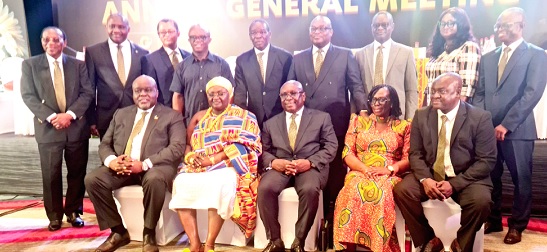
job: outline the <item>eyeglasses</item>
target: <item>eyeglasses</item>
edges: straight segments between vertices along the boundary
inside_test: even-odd
[[[189,36],[189,41],[193,43],[194,42],[199,40],[201,41],[205,41],[210,37],[208,36],[203,35],[201,36]]]
[[[512,28],[514,24],[522,24],[522,22],[514,22],[510,23],[496,23],[493,28],[494,28],[495,33],[496,32],[500,30],[508,30]]]
[[[322,33],[328,31],[332,29],[331,27],[310,27],[310,32],[313,33],[318,32]]]
[[[219,92],[215,92],[217,93],[213,92],[207,93],[207,96],[210,98],[220,97],[224,97],[227,93],[228,92],[220,91]]]
[[[386,28],[390,27],[390,23],[375,23],[370,26],[375,30],[379,29],[380,27],[384,29],[388,29]]]
[[[452,28],[458,24],[454,21],[449,21],[447,22],[438,22],[439,27],[442,28]]]
[[[290,97],[290,98],[297,99],[298,99],[303,92],[301,91],[297,92],[295,92],[283,93],[279,95],[281,99],[281,100],[285,100]]]
[[[136,88],[138,89],[133,89],[134,94],[141,94],[139,93],[144,92],[145,94],[149,94],[154,92],[157,90],[154,88]]]
[[[166,31],[161,31],[157,33],[161,36],[162,36],[174,34],[178,31],[172,30],[168,30]]]
[[[260,35],[264,36],[268,34],[268,31],[264,30],[260,31],[254,31],[250,32],[250,36],[253,37],[258,37],[256,36]]]
[[[387,102],[391,100],[390,99],[383,97],[379,97],[381,98],[374,98],[369,102],[374,105],[374,104],[379,103],[377,104],[383,105],[387,103]]]

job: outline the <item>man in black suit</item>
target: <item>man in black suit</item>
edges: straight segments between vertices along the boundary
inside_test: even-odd
[[[319,110],[329,113],[331,118],[338,141],[338,149],[335,159],[330,165],[330,176],[324,194],[324,206],[327,219],[332,224],[334,204],[339,191],[343,186],[344,180],[347,170],[344,166],[341,157],[346,132],[348,128],[351,111],[348,90],[351,94],[351,100],[355,102],[357,111],[365,110],[367,98],[364,86],[361,80],[359,66],[352,53],[349,49],[335,46],[330,43],[333,33],[332,25],[330,19],[325,16],[317,16],[311,21],[309,33],[313,46],[295,55],[288,76],[288,80],[296,80],[303,84],[303,88],[307,95],[306,106],[310,108]]]
[[[184,59],[188,57],[190,53],[178,47],[177,41],[180,35],[178,25],[173,19],[163,19],[158,22],[157,29],[158,35],[162,43],[162,47],[142,58],[141,63],[142,73],[152,77],[157,83],[160,94],[158,98],[158,102],[168,107],[172,107],[172,99],[173,93],[169,91],[170,86],[172,81],[175,67]]]
[[[269,25],[265,20],[259,19],[253,21],[249,28],[249,35],[253,44],[253,48],[237,57],[236,61],[235,76],[235,83],[234,104],[246,108],[255,114],[260,127],[262,128],[263,122],[282,112],[281,100],[278,95],[281,85],[286,82],[289,69],[292,62],[292,55],[284,49],[274,46],[270,44],[271,34]]]
[[[85,60],[93,88],[96,92],[96,99],[93,100],[87,114],[90,122],[92,135],[99,135],[102,139],[116,110],[133,104],[131,84],[141,73],[141,57],[145,56],[149,52],[126,39],[127,38],[130,28],[127,18],[120,14],[111,14],[107,20],[106,29],[109,36],[108,40],[86,48]]]
[[[405,176],[403,180],[395,186],[394,191],[395,201],[404,217],[415,245],[422,246],[421,251],[443,251],[443,244],[435,235],[424,214],[421,202],[428,200],[444,200],[451,198],[461,206],[461,226],[457,233],[457,238],[451,243],[451,251],[461,251],[472,252],[476,233],[480,229],[490,212],[492,204],[491,198],[492,186],[490,175],[496,160],[496,142],[493,132],[490,113],[459,100],[463,81],[460,76],[451,72],[440,76],[433,82],[431,90],[431,105],[421,109],[417,110],[412,121],[409,158],[412,174]]]
[[[278,197],[282,190],[293,185],[299,197],[298,219],[295,228],[295,239],[291,246],[291,251],[304,251],[305,240],[313,223],[317,211],[320,191],[325,187],[329,174],[329,163],[333,160],[337,150],[338,144],[331,120],[330,114],[305,107],[306,95],[299,81],[288,81],[280,88],[280,95],[285,113],[280,113],[264,123],[262,134],[263,162],[266,171],[263,175],[258,188],[258,204],[260,215],[265,227],[267,236],[270,241],[264,251],[284,251],[285,246],[281,239],[280,226],[278,219],[279,208],[278,203]]]
[[[166,191],[171,190],[177,167],[181,160],[185,147],[185,128],[181,114],[176,112],[169,108],[157,103],[158,91],[155,81],[149,76],[143,75],[134,80],[132,87],[135,105],[119,109],[115,113],[108,129],[99,146],[99,155],[104,164],[85,176],[85,182],[89,196],[95,208],[100,230],[110,228],[112,232],[105,242],[94,251],[113,251],[130,242],[129,232],[124,227],[113,197],[112,191],[124,186],[136,184],[142,185],[144,196],[143,202],[144,208],[143,251],[158,251],[156,240],[155,231],[163,205]]]
[[[50,223],[47,229],[54,231],[61,228],[64,213],[67,217],[67,221],[75,227],[83,227],[84,223],[79,215],[83,213],[83,199],[85,191],[84,182],[88,158],[89,128],[85,113],[93,98],[93,92],[86,68],[83,62],[62,53],[67,44],[65,33],[57,27],[47,27],[42,31],[41,42],[46,53],[32,57],[24,61],[22,66],[21,93],[23,100],[35,116],[34,121],[35,135],[40,155],[43,185],[44,205]],[[67,186],[65,206],[63,208],[62,167],[63,153],[67,168]]]

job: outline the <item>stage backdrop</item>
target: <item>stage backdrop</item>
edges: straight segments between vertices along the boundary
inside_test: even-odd
[[[544,13],[547,6],[547,1],[539,0],[155,0],[116,0],[112,1],[100,0],[52,0],[55,22],[67,33],[69,46],[81,52],[83,47],[107,40],[104,24],[109,13],[120,12],[127,16],[131,25],[129,39],[153,51],[161,46],[156,31],[157,22],[163,18],[172,18],[178,22],[181,33],[179,44],[182,48],[191,49],[187,39],[188,26],[199,22],[209,27],[212,39],[210,46],[211,51],[225,57],[239,54],[251,48],[248,33],[248,26],[253,19],[262,18],[269,22],[272,30],[272,43],[291,51],[300,50],[310,46],[308,31],[310,21],[318,14],[325,14],[332,19],[334,31],[333,44],[353,48],[362,47],[371,42],[372,38],[370,25],[372,16],[379,10],[387,10],[393,14],[395,23],[394,40],[412,46],[418,42],[420,46],[426,46],[439,16],[443,10],[453,6],[461,6],[469,14],[477,39],[493,35],[493,26],[497,17],[503,9],[513,6],[519,6],[525,9],[528,20],[525,30],[525,39],[542,46],[547,40],[547,17]]]

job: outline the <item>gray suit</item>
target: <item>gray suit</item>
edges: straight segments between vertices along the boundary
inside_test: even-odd
[[[312,109],[304,108],[295,143],[295,149],[290,148],[285,113],[280,113],[264,123],[262,134],[262,144],[263,150],[262,157],[264,167],[269,167],[274,159],[294,160],[299,159],[307,159],[316,167],[295,176],[290,176],[272,169],[264,173],[258,188],[258,204],[261,218],[263,222],[269,239],[274,240],[280,238],[280,225],[278,221],[278,214],[279,210],[278,197],[282,190],[293,185],[299,197],[298,219],[295,229],[296,238],[303,242],[308,235],[317,211],[320,190],[324,188],[327,182],[329,171],[329,163],[334,159],[338,145],[330,117],[327,113]]]
[[[402,44],[392,41],[388,59],[384,83],[394,87],[397,92],[401,106],[401,110],[405,120],[413,117],[418,104],[417,76],[414,56],[412,48]],[[372,43],[356,52],[355,56],[361,71],[361,78],[365,86],[365,90],[371,90],[374,84],[374,75],[375,71],[374,58],[374,43]]]
[[[498,65],[501,54],[501,47],[482,56],[479,71],[479,80],[473,101],[475,105],[491,112],[493,126],[503,125],[508,131],[504,141],[498,141],[498,159],[492,175],[494,187],[493,195],[494,205],[489,221],[495,224],[501,224],[501,213],[502,187],[501,178],[503,171],[503,163],[505,162],[510,172],[515,185],[515,192],[512,212],[512,216],[509,220],[509,227],[514,228],[521,232],[526,228],[530,217],[531,209],[531,197],[532,155],[534,147],[534,141],[537,137],[534,114],[533,109],[541,98],[547,82],[547,56],[542,49],[524,41],[517,47],[508,61],[499,84],[497,79]]]
[[[86,171],[88,156],[88,140],[90,136],[89,127],[85,114],[93,98],[93,92],[85,64],[77,59],[66,55],[62,55],[66,103],[66,111],[72,111],[78,119],[72,120],[69,128],[58,130],[45,119],[54,113],[60,113],[55,94],[54,86],[46,54],[42,54],[25,60],[22,66],[21,91],[23,100],[35,116],[34,120],[35,136],[39,149],[42,173],[44,200],[45,210],[50,220],[62,220],[64,214],[70,214],[74,212],[82,214],[85,189],[83,181]],[[68,187],[66,194],[66,203],[63,209],[62,170],[62,165],[63,153],[68,171],[67,178]]]
[[[144,199],[144,226],[154,230],[161,212],[166,191],[171,190],[173,180],[176,174],[176,170],[184,153],[185,142],[185,126],[181,114],[160,104],[156,104],[148,123],[142,140],[140,161],[149,159],[154,166],[147,171],[138,174],[126,175],[118,175],[106,166],[102,165],[87,175],[85,181],[89,196],[93,203],[95,208],[100,229],[102,230],[122,224],[122,220],[118,212],[113,198],[112,191],[127,185],[138,184],[143,185]],[[130,106],[116,111],[105,135],[99,146],[99,155],[102,162],[110,155],[118,156],[123,154],[134,124],[137,111],[137,106]]]

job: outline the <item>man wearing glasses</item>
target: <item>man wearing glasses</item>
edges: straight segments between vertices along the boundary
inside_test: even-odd
[[[278,220],[279,212],[278,197],[282,190],[289,187],[294,187],[299,197],[298,219],[294,230],[295,238],[290,248],[292,252],[304,251],[305,241],[312,225],[317,211],[320,192],[327,183],[329,171],[329,163],[335,158],[338,144],[329,114],[316,110],[308,108],[304,106],[307,96],[302,86],[298,81],[291,80],[282,85],[280,92],[280,96],[284,113],[280,113],[265,122],[262,133],[263,163],[266,171],[263,175],[258,188],[258,196],[257,201],[261,218],[264,224],[267,236],[270,241],[264,252],[285,251],[285,246],[281,238],[280,224]]]
[[[163,19],[158,22],[157,29],[158,34],[163,46],[154,52],[149,54],[142,58],[141,64],[142,66],[142,73],[154,78],[158,86],[159,92],[158,102],[164,104],[165,106],[172,107],[172,101],[171,101],[173,94],[169,89],[172,82],[175,67],[186,58],[190,55],[190,53],[179,48],[177,42],[178,38],[180,35],[178,25],[173,19]]]
[[[332,45],[331,40],[333,31],[330,19],[325,16],[317,16],[312,20],[309,30],[310,39],[313,45],[309,48],[294,56],[288,78],[290,80],[296,80],[303,84],[303,88],[307,95],[306,106],[315,109],[329,113],[332,120],[334,129],[338,142],[338,149],[334,160],[330,165],[329,179],[324,194],[324,206],[327,219],[332,224],[332,216],[334,209],[334,203],[339,192],[343,185],[347,170],[344,166],[341,157],[344,144],[345,134],[348,128],[351,111],[349,91],[358,111],[366,109],[366,92],[360,77],[359,67],[351,51],[348,49]]]
[[[393,16],[388,12],[384,11],[380,11],[373,17],[371,26],[374,42],[366,46],[355,54],[358,63],[361,71],[361,77],[366,90],[371,90],[373,86],[381,84],[387,84],[393,86],[397,91],[401,105],[401,110],[405,119],[411,119],[417,108],[418,99],[417,82],[417,78],[414,55],[412,49],[405,45],[395,42],[390,38],[394,28]]]
[[[278,95],[281,85],[286,82],[289,69],[292,62],[292,55],[284,49],[274,46],[270,44],[271,34],[269,25],[265,20],[259,19],[253,21],[249,28],[249,35],[254,48],[242,54],[236,59],[235,80],[236,88],[235,86],[234,101],[235,104],[247,109],[255,114],[260,127],[262,128],[263,122],[283,111],[280,100]]]
[[[188,35],[188,40],[192,48],[192,54],[176,67],[172,82],[169,90],[173,92],[172,107],[173,109],[182,113],[185,119],[185,123],[187,127],[194,114],[202,110],[209,108],[206,92],[205,90],[207,82],[214,77],[221,76],[229,80],[232,84],[234,83],[231,71],[227,62],[222,58],[210,52],[208,46],[212,39],[209,30],[201,24],[191,25]]]
[[[130,27],[127,18],[120,14],[116,13],[109,16],[107,20],[106,29],[109,36],[108,40],[86,48],[85,60],[94,91],[96,91],[96,97],[91,104],[87,114],[91,127],[91,133],[96,136],[98,135],[102,139],[116,110],[133,104],[131,84],[141,73],[141,58],[148,54],[148,51],[129,41],[127,37],[130,31]]]
[[[492,118],[496,138],[498,151],[497,162],[491,175],[494,187],[492,197],[494,204],[491,213],[485,226],[485,233],[498,232],[503,231],[501,211],[502,197],[502,186],[501,177],[504,169],[503,165],[504,161],[514,182],[514,197],[512,211],[512,215],[508,220],[509,230],[503,241],[507,244],[514,244],[521,241],[521,236],[529,221],[531,210],[531,198],[532,156],[537,135],[533,110],[543,94],[547,80],[547,56],[542,49],[523,40],[522,34],[525,24],[524,11],[520,8],[514,7],[501,12],[493,29],[503,44],[495,50],[486,54],[482,57],[479,69],[479,81],[473,101],[474,105],[490,111]]]

